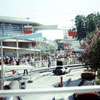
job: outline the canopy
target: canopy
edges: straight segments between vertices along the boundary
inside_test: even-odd
[[[75,49],[71,51],[75,52],[82,52],[86,50],[84,49]]]

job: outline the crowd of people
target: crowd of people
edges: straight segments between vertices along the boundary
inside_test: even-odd
[[[56,65],[57,60],[61,60],[65,66],[66,65],[69,66],[72,60],[73,57],[74,59],[73,55],[67,54],[63,57],[62,58],[59,54],[54,56],[47,55],[49,56],[42,57],[40,60],[40,57],[33,57],[35,56],[32,57],[28,56],[24,56],[19,58],[13,57],[9,57],[7,56],[3,57],[3,63],[6,65],[31,65],[35,67],[36,63],[39,62],[37,63],[41,62],[43,64],[40,66],[45,66],[45,62],[49,63],[48,64],[48,68],[49,67],[52,65]],[[0,63],[1,65],[1,60]]]
[[[3,63],[6,65],[15,65],[28,64],[33,65],[34,63],[34,59],[35,61],[34,57],[27,57],[29,56],[25,57],[25,56],[18,58],[14,57],[10,57],[7,56],[3,57]]]

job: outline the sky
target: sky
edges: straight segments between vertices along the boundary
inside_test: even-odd
[[[71,20],[74,20],[76,15],[85,15],[85,16],[91,13],[95,13],[100,11],[100,0],[0,0],[0,16],[6,16],[22,18],[27,18],[27,17],[31,19],[32,21],[40,23],[46,25],[57,25],[62,28],[64,27],[68,28],[67,29],[72,27],[74,25],[74,21]],[[46,36],[49,39],[54,40],[56,38],[63,38],[63,32],[59,30],[60,31],[55,31],[56,30],[52,31],[43,31],[44,37]]]

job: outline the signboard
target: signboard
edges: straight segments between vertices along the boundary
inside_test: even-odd
[[[28,26],[24,26],[24,34],[32,34],[32,26],[26,25]]]
[[[32,30],[24,30],[24,34],[32,34]]]
[[[75,37],[77,34],[77,32],[75,31],[70,31],[69,30],[68,35],[71,36]]]
[[[72,44],[69,44],[67,43],[63,45],[66,47],[69,46],[72,46]]]
[[[72,49],[66,49],[63,51],[68,52],[72,52]]]

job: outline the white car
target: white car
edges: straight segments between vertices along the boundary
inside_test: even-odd
[[[60,67],[56,67],[53,71],[54,75],[62,75],[70,72],[70,68],[68,68],[65,66],[58,66]]]

